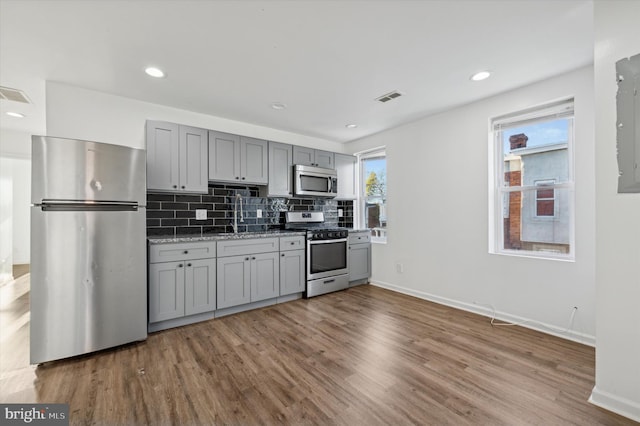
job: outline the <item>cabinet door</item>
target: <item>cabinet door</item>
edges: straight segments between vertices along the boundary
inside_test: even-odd
[[[185,279],[185,273],[184,262],[168,262],[164,263],[149,264],[149,321],[150,323],[182,317],[185,313],[184,295]]]
[[[280,253],[280,296],[301,292],[304,292],[306,288],[305,271],[305,250],[294,250]]]
[[[279,270],[279,253],[276,252],[251,255],[251,301],[253,302],[267,299],[277,297],[280,289],[279,280],[280,275]]]
[[[268,196],[273,197],[292,197],[292,176],[293,154],[293,149],[292,145],[283,144],[274,142],[269,142],[268,169]]]
[[[240,181],[240,136],[214,131],[209,131],[209,150],[208,154],[209,158],[208,166],[209,172],[209,180],[228,181]]]
[[[230,307],[251,302],[251,265],[250,256],[232,256],[217,259],[217,309]]]
[[[200,260],[191,260],[185,261],[185,314],[189,315],[213,311],[216,309],[216,259],[202,259]]]
[[[248,183],[264,185],[268,184],[268,145],[267,141],[245,137],[241,137],[240,151],[241,169],[241,180]]]
[[[298,146],[293,146],[293,164],[297,165],[301,165],[314,166],[315,164],[315,150],[311,148],[302,147]]]
[[[180,171],[180,189],[184,191],[206,193],[208,192],[208,144],[207,131],[203,129],[186,126],[179,126],[179,132],[180,136],[179,141]]]
[[[357,244],[349,246],[349,281],[353,281],[368,278],[371,276],[371,244]]]
[[[336,199],[345,200],[356,200],[356,157],[351,155],[337,154],[336,152],[335,157],[335,168],[337,173],[338,185],[338,194]]]
[[[334,152],[315,150],[315,166],[320,167],[331,169],[335,168]]]
[[[176,124],[157,121],[146,121],[147,169],[147,189],[151,190],[174,191],[178,190],[179,182],[179,126]]]

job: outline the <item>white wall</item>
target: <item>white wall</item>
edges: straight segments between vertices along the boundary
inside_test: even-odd
[[[12,268],[13,264],[12,241],[13,230],[12,201],[12,162],[10,158],[0,157],[0,285],[13,279]]]
[[[373,282],[381,286],[480,313],[491,313],[483,304],[492,304],[502,318],[513,320],[527,319],[562,328],[567,327],[573,306],[578,307],[573,329],[562,336],[594,345],[595,330],[595,203],[593,109],[593,73],[590,66],[567,74],[430,117],[348,144],[347,149],[351,153],[383,145],[387,146],[388,188],[388,244],[373,246]],[[576,168],[576,262],[569,262],[488,254],[488,148],[489,118],[568,96],[575,96]],[[396,263],[403,263],[404,273],[397,273]]]
[[[61,137],[96,141],[141,148],[145,148],[145,120],[161,120],[274,141],[318,148],[338,152],[344,152],[344,146],[340,143],[260,126],[174,108],[80,88],[56,82],[47,81],[46,86],[46,109],[47,135]]]
[[[616,129],[616,102],[615,61],[640,53],[640,2],[607,0],[595,2],[595,40],[596,154],[597,196],[596,200],[597,218],[597,258],[596,269],[597,309],[596,384],[591,397],[593,403],[640,421],[640,194],[617,194]]]
[[[29,134],[3,128],[0,132],[0,157],[3,161],[3,165],[8,168],[3,171],[3,176],[9,186],[11,193],[2,194],[3,200],[6,195],[7,213],[11,215],[11,232],[3,231],[2,235],[3,245],[7,245],[12,252],[12,264],[30,264],[30,223],[31,163],[30,159],[31,145],[31,139]]]

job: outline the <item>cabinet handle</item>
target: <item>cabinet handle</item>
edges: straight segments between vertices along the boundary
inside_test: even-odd
[[[252,260],[255,260],[257,258],[253,257],[252,256]]]
[[[295,242],[290,242],[290,245],[295,245]]]
[[[173,185],[173,188],[176,189],[177,189],[177,185]]]
[[[188,250],[186,250],[182,253],[187,254],[188,254]]]
[[[234,178],[237,180],[239,180],[239,177],[237,176]]]
[[[250,260],[249,257],[246,257],[245,260],[246,261]]]
[[[280,255],[283,257],[285,257],[285,254],[283,253]]]
[[[245,180],[245,177],[240,178],[243,180]]]
[[[179,264],[178,267],[182,268],[183,266],[183,264]]]
[[[185,188],[184,184],[183,186],[181,186],[182,189],[186,189]]]
[[[187,266],[190,267],[193,265],[190,263],[188,263]]]

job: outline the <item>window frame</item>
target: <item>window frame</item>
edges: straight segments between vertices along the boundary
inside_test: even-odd
[[[574,97],[560,99],[519,111],[488,119],[489,129],[488,136],[489,150],[489,253],[503,255],[575,262],[575,225],[576,221],[575,198],[575,176],[574,172],[575,164],[574,152],[575,138],[575,104]],[[537,202],[533,203],[533,218],[540,222],[558,220],[558,190],[568,190],[567,196],[569,247],[568,253],[556,253],[550,250],[544,251],[505,248],[505,231],[504,227],[505,209],[504,201],[512,192],[520,192],[524,198],[525,192],[534,191],[533,199],[537,201],[537,188],[535,184],[531,185],[510,186],[505,185],[505,153],[503,147],[502,133],[510,128],[557,120],[564,118],[568,119],[568,133],[567,148],[568,174],[566,182],[561,182],[552,176],[547,179],[538,179],[542,181],[555,181],[552,187],[554,191],[554,216],[537,216]],[[535,248],[536,242],[529,242]]]
[[[357,158],[357,187],[358,189],[356,202],[354,206],[354,214],[356,218],[356,227],[360,229],[368,229],[365,217],[365,201],[366,203],[365,190],[366,176],[364,176],[364,169],[363,164],[365,160],[377,158],[384,158],[387,166],[388,164],[386,161],[387,157],[386,150],[386,146],[383,146],[359,152],[355,154]],[[387,216],[386,225],[381,235],[374,235],[372,231],[371,240],[372,243],[383,244],[387,244],[388,220]],[[385,200],[385,213],[389,212],[386,206],[388,198],[388,192]],[[385,166],[385,175],[388,176],[387,172],[388,168]]]

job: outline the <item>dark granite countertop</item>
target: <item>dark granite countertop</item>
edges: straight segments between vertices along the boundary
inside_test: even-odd
[[[205,235],[178,235],[174,237],[147,237],[149,244],[183,243],[187,242],[214,241],[244,239],[274,237],[289,236],[303,236],[307,234],[303,231],[279,230],[272,230],[270,231],[244,232],[235,234],[233,233],[224,233]]]

